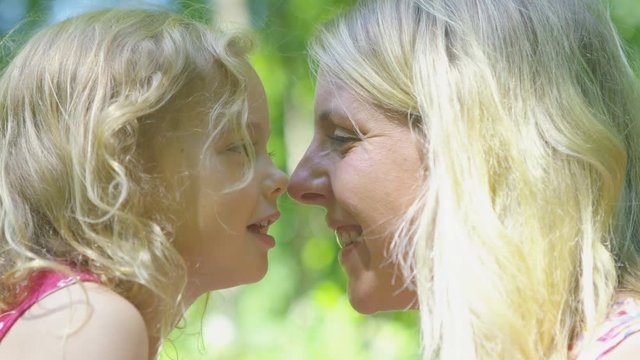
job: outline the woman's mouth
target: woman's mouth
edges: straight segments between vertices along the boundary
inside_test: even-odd
[[[351,225],[347,226],[341,226],[337,228],[335,232],[338,243],[341,248],[345,248],[351,245],[361,243],[363,240],[362,232],[363,232],[361,227],[357,225]]]

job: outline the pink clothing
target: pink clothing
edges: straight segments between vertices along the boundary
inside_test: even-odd
[[[611,306],[605,322],[597,329],[592,341],[585,343],[582,339],[578,340],[572,353],[571,359],[580,360],[596,360],[605,359],[605,356],[631,336],[640,336],[640,298],[627,296],[618,298]]]
[[[75,283],[76,281],[89,282],[99,282],[99,279],[94,275],[82,273],[77,273],[75,277],[62,273],[47,270],[37,272],[30,277],[28,285],[29,291],[25,299],[15,308],[7,312],[0,314],[0,342],[18,319],[36,303],[40,300],[54,292]]]

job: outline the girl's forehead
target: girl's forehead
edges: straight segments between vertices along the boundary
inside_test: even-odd
[[[219,68],[213,67],[209,72],[196,74],[186,81],[183,85],[167,102],[162,108],[155,112],[166,123],[166,127],[176,130],[193,129],[204,129],[208,127],[208,122],[209,116],[218,102],[230,93],[232,85],[220,79],[222,78]]]

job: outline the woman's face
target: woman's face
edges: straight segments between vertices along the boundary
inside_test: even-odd
[[[385,310],[398,310],[413,307],[415,302],[415,293],[404,288],[404,281],[398,267],[389,261],[389,247],[399,219],[406,211],[413,201],[422,163],[414,136],[405,121],[398,121],[387,116],[380,110],[360,100],[345,87],[321,71],[318,78],[315,101],[314,137],[305,154],[292,175],[288,191],[293,198],[302,203],[322,206],[327,210],[326,223],[335,231],[341,247],[340,262],[348,277],[348,292],[352,306],[361,313],[372,313]]]
[[[246,71],[248,98],[248,117],[250,140],[255,148],[255,161],[252,178],[246,185],[236,188],[242,178],[246,160],[242,145],[247,145],[238,134],[224,134],[214,140],[211,146],[206,146],[210,136],[207,126],[211,101],[206,97],[219,96],[207,90],[194,94],[192,90],[175,99],[177,106],[169,107],[163,115],[181,123],[162,141],[156,142],[159,164],[172,190],[179,194],[179,202],[172,211],[172,215],[177,224],[175,231],[175,245],[187,264],[190,296],[196,296],[207,291],[259,281],[267,272],[267,251],[275,245],[274,239],[266,233],[269,226],[280,217],[275,202],[287,187],[287,176],[273,164],[266,147],[271,132],[264,89],[254,70],[249,67]],[[211,80],[196,79],[190,88],[211,89]]]

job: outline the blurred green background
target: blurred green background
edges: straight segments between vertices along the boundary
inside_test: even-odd
[[[161,359],[208,359],[237,360],[300,359],[304,360],[347,359],[419,359],[419,332],[416,312],[400,312],[362,316],[352,309],[345,294],[345,279],[337,260],[338,247],[332,233],[325,226],[322,209],[299,206],[286,196],[280,200],[281,220],[270,230],[277,240],[277,246],[270,254],[270,267],[267,276],[259,283],[216,292],[200,299],[192,306],[165,346]],[[17,39],[45,24],[94,9],[112,6],[168,8],[196,19],[230,28],[250,29],[257,41],[257,48],[252,55],[252,63],[263,80],[269,101],[273,132],[269,147],[275,154],[276,164],[291,174],[311,138],[314,79],[307,60],[305,48],[316,27],[355,2],[350,0],[148,0],[143,2],[126,0],[84,1],[0,0],[0,34],[5,35],[20,24]],[[610,0],[611,14],[625,43],[635,68],[640,67],[640,0]],[[13,48],[11,41],[0,48],[0,64],[5,62]]]

